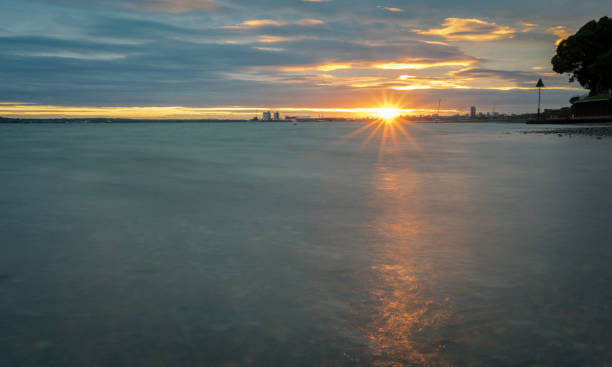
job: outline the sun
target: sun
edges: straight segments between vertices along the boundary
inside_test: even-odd
[[[388,122],[392,121],[396,118],[401,115],[401,110],[400,110],[396,108],[384,107],[386,108],[379,108],[374,112],[374,116],[383,120],[386,122]]]

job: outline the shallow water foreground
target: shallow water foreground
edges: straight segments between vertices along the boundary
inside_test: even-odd
[[[503,124],[414,124],[392,133],[359,123],[306,124],[228,124],[4,125],[0,133],[0,366],[546,366],[612,366],[612,194],[612,140],[584,137],[560,138],[555,135],[523,134],[528,126]]]

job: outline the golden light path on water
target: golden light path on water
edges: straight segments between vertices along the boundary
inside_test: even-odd
[[[369,322],[363,329],[375,361],[374,366],[436,365],[440,359],[438,345],[427,345],[425,335],[429,335],[450,317],[451,313],[448,300],[438,300],[431,289],[436,283],[438,275],[431,261],[420,254],[422,243],[426,241],[431,234],[431,224],[423,221],[418,212],[423,209],[409,204],[416,203],[409,196],[418,194],[421,184],[418,179],[407,171],[397,172],[381,163],[377,168],[372,197],[377,202],[383,203],[377,217],[368,227],[369,236],[373,239],[371,246],[371,255],[375,264],[371,266],[374,280],[370,289],[370,296],[375,307]]]
[[[374,214],[364,225],[364,236],[368,238],[370,255],[373,262],[371,267],[372,281],[369,288],[369,296],[372,306],[369,310],[369,321],[361,330],[368,343],[374,366],[446,366],[445,346],[439,329],[451,320],[453,313],[452,300],[437,289],[448,275],[436,268],[438,264],[428,253],[430,243],[445,236],[445,230],[428,215],[428,198],[431,193],[430,183],[410,166],[412,160],[428,161],[422,148],[411,132],[419,128],[417,124],[405,122],[390,116],[367,123],[342,138],[361,141],[361,149],[377,150],[377,159],[371,190],[367,204]],[[460,192],[465,192],[464,182],[459,179],[451,184]],[[380,108],[383,114],[387,114],[389,106]]]

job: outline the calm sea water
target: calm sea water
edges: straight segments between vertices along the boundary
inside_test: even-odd
[[[385,131],[361,123],[273,124],[226,124],[0,125],[0,366],[612,366],[612,140],[522,133],[532,127],[506,124],[444,124],[412,125]]]

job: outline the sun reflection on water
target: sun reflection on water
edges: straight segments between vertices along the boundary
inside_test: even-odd
[[[427,256],[423,256],[423,242],[427,242],[431,224],[419,220],[418,211],[422,208],[406,205],[417,203],[412,196],[418,193],[420,184],[415,175],[405,172],[398,172],[383,166],[379,166],[374,184],[373,200],[375,205],[380,209],[374,222],[369,224],[369,233],[375,241],[371,247],[371,254],[375,264],[371,268],[373,279],[369,294],[374,305],[370,321],[366,326],[364,331],[374,358],[374,365],[379,366],[439,365],[443,357],[440,352],[443,346],[430,341],[436,339],[440,326],[452,315],[449,299],[440,299],[432,288],[436,286],[437,278],[436,270]]]
[[[369,216],[364,227],[369,246],[371,262],[366,311],[368,321],[363,324],[361,331],[367,343],[372,366],[451,366],[447,346],[454,341],[445,337],[443,329],[451,322],[454,315],[454,301],[443,288],[447,287],[451,272],[448,265],[435,256],[435,251],[446,251],[432,246],[440,245],[441,238],[446,238],[444,226],[439,223],[438,218],[431,217],[432,184],[439,189],[448,185],[448,181],[443,184],[413,170],[415,166],[426,167],[431,158],[426,155],[415,135],[421,129],[417,124],[405,121],[393,115],[393,110],[382,107],[377,119],[373,119],[341,138],[342,141],[351,140],[359,145],[360,154],[372,154],[376,156],[376,161],[367,202]],[[461,189],[454,194],[462,193],[460,181],[449,184]]]

